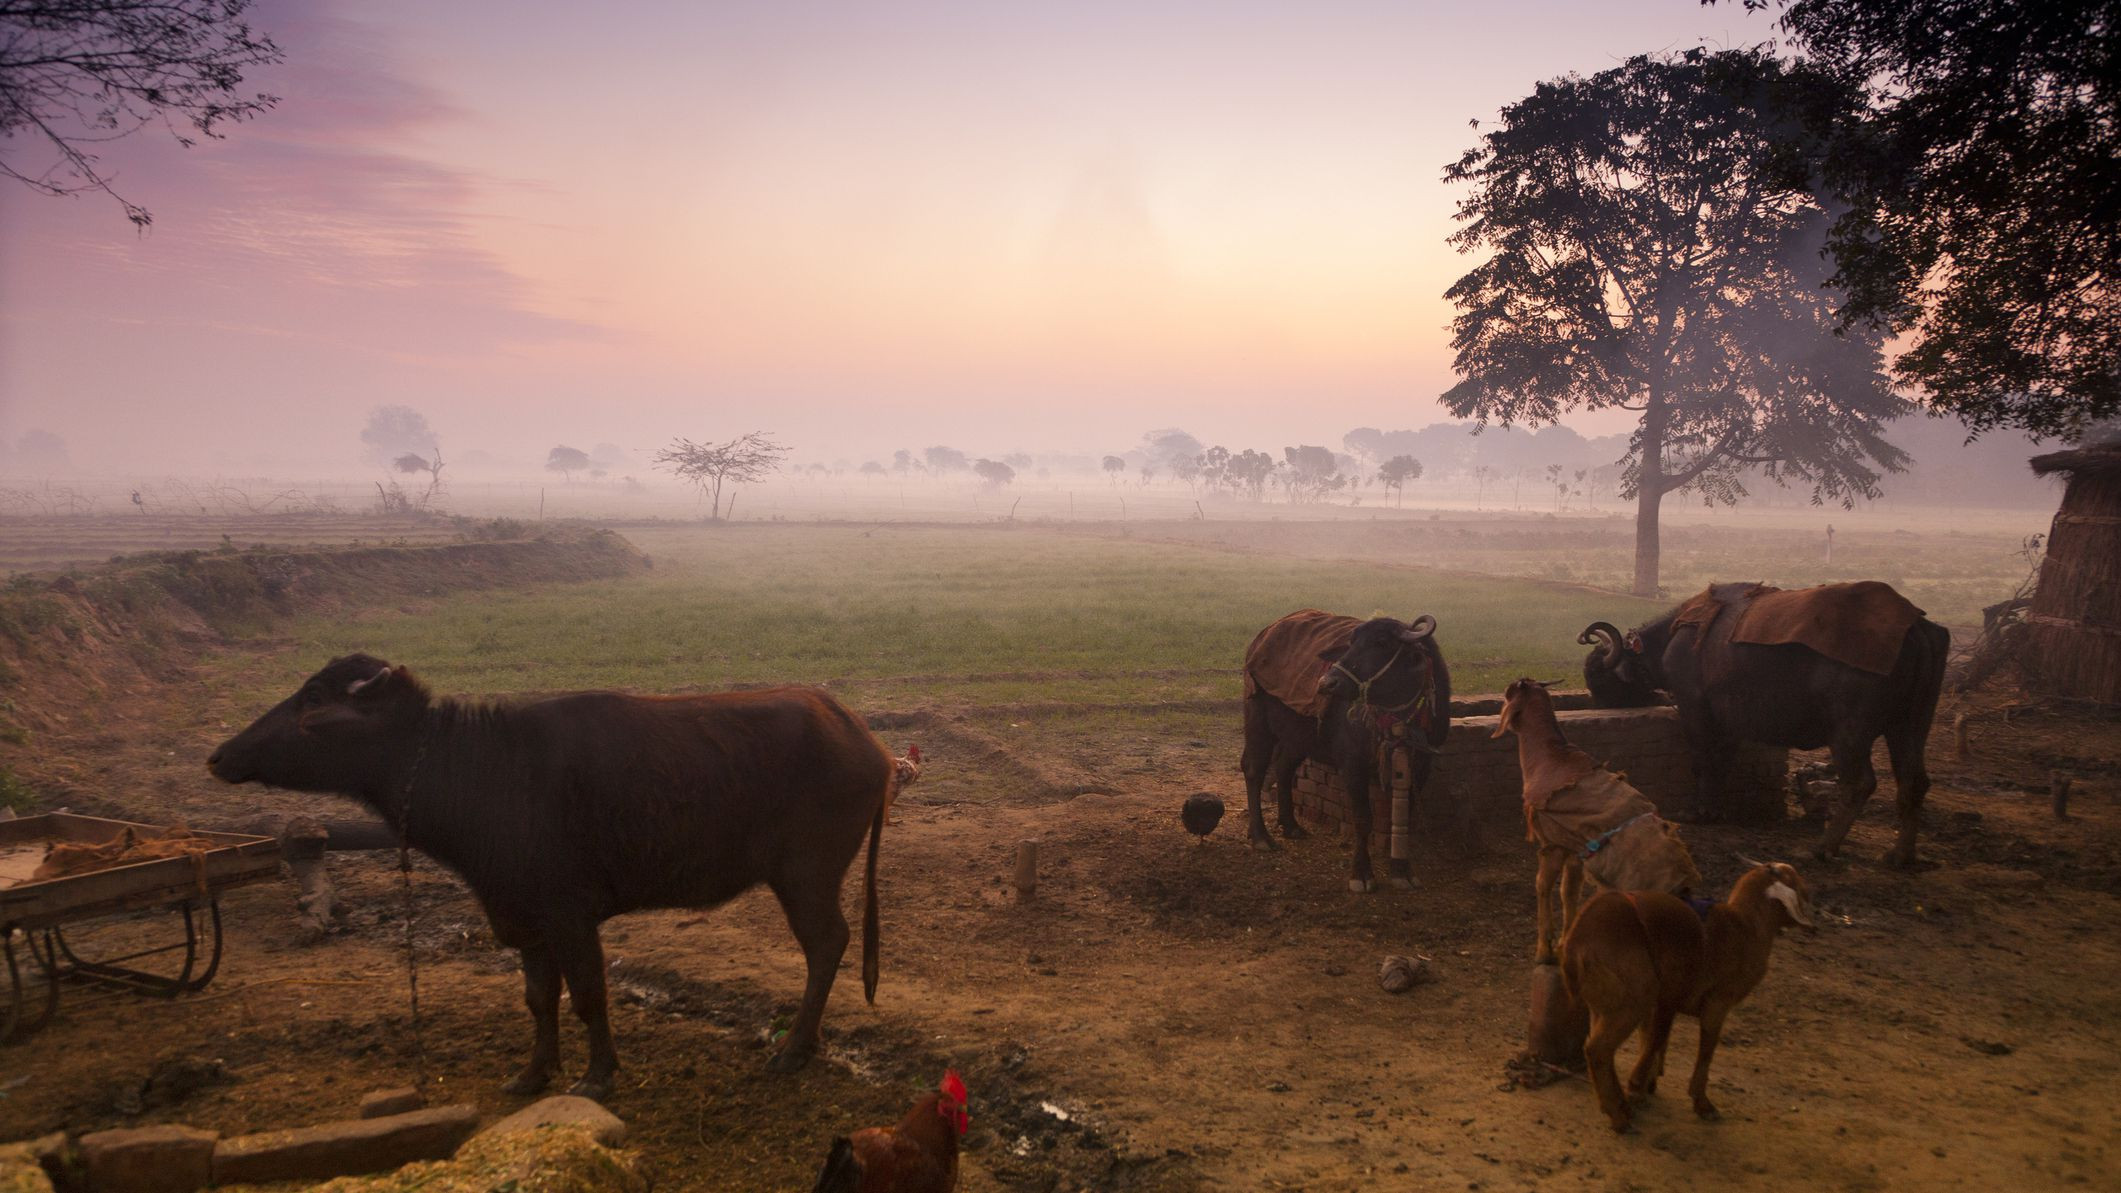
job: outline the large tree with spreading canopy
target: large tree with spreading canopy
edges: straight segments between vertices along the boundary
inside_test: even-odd
[[[1442,397],[1452,414],[1481,422],[1543,424],[1575,411],[1626,410],[1640,415],[1625,458],[1624,491],[1637,502],[1635,592],[1658,591],[1660,507],[1665,496],[1686,490],[1712,502],[1736,502],[1752,476],[1809,486],[1816,502],[1874,497],[1881,472],[1901,470],[1907,457],[1883,438],[1883,424],[1911,409],[1886,384],[1879,332],[1862,327],[1840,330],[1820,253],[1831,217],[1814,196],[1817,156],[1805,132],[1859,101],[1854,89],[1755,49],[1637,57],[1600,74],[1552,79],[1515,104],[1444,175],[1473,189],[1459,205],[1455,247],[1485,258],[1449,289],[1459,383]]]

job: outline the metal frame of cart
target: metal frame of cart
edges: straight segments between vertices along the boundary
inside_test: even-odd
[[[278,875],[281,845],[274,838],[232,833],[199,833],[216,845],[195,857],[165,858],[39,881],[27,878],[51,842],[100,843],[115,839],[129,828],[147,837],[167,830],[157,826],[65,813],[54,813],[0,822],[0,955],[4,955],[7,986],[0,994],[0,1043],[23,1039],[44,1027],[56,1013],[63,982],[88,982],[168,999],[205,988],[218,972],[223,950],[219,900],[225,890]],[[65,926],[139,910],[175,911],[181,919],[182,938],[118,956],[93,958],[81,956],[66,936]],[[138,967],[145,959],[182,952],[174,975],[165,962],[158,972]],[[41,997],[33,993],[32,966],[43,974]]]

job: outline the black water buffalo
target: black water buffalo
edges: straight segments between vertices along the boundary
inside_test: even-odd
[[[537,1036],[528,1064],[507,1088],[526,1095],[544,1088],[558,1064],[558,998],[563,978],[589,1035],[590,1063],[572,1092],[600,1099],[609,1094],[617,1060],[609,1027],[600,922],[633,909],[717,906],[761,882],[772,888],[805,955],[808,978],[799,1014],[770,1067],[781,1072],[801,1067],[818,1047],[821,1015],[850,933],[839,902],[843,878],[868,832],[863,963],[864,993],[873,1001],[878,972],[877,851],[894,764],[862,722],[821,691],[793,688],[668,698],[595,691],[509,704],[438,699],[406,669],[357,653],[333,661],[207,759],[217,778],[355,797],[380,813],[417,848],[460,874],[484,907],[499,942],[520,952]]]
[[[1296,840],[1308,835],[1295,819],[1292,803],[1294,775],[1307,758],[1334,767],[1346,790],[1354,825],[1355,848],[1349,890],[1365,893],[1375,888],[1369,850],[1371,823],[1370,793],[1385,731],[1397,720],[1408,721],[1413,790],[1418,793],[1428,781],[1435,753],[1448,732],[1451,692],[1448,668],[1434,636],[1435,618],[1423,614],[1410,625],[1391,618],[1374,618],[1355,627],[1345,646],[1282,662],[1285,675],[1316,674],[1315,688],[1324,708],[1316,717],[1298,712],[1257,681],[1274,661],[1257,657],[1276,627],[1264,630],[1248,654],[1242,770],[1246,781],[1250,840],[1254,848],[1279,848],[1265,829],[1260,795],[1270,766],[1277,782],[1278,822],[1282,835]],[[1411,882],[1397,862],[1390,877],[1400,886]],[[1389,789],[1389,771],[1379,788]]]
[[[1924,752],[1943,681],[1950,638],[1947,629],[1920,617],[1908,628],[1889,674],[1877,674],[1831,659],[1799,644],[1763,645],[1731,641],[1741,615],[1758,586],[1726,583],[1709,589],[1721,608],[1705,626],[1680,619],[1685,605],[1624,635],[1609,622],[1593,622],[1578,638],[1592,647],[1583,668],[1594,703],[1601,707],[1638,707],[1654,703],[1660,690],[1673,697],[1690,748],[1696,780],[1694,815],[1713,815],[1718,805],[1725,760],[1732,743],[1739,740],[1797,749],[1830,748],[1838,783],[1840,808],[1831,810],[1816,854],[1823,858],[1837,853],[1853,821],[1878,786],[1871,750],[1878,737],[1885,737],[1896,782],[1900,833],[1886,860],[1907,866],[1914,860],[1922,803],[1929,787]]]

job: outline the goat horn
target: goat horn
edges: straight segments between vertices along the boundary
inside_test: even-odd
[[[1416,618],[1400,636],[1404,641],[1413,642],[1429,637],[1434,633],[1437,623],[1433,615],[1423,614]]]
[[[1749,868],[1754,868],[1769,865],[1769,863],[1763,862],[1752,858],[1742,853],[1734,853],[1734,857]]]

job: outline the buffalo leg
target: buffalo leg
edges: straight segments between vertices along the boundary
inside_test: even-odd
[[[782,1048],[769,1060],[769,1070],[783,1073],[796,1071],[806,1065],[820,1048],[823,1011],[851,934],[840,907],[838,882],[813,875],[799,881],[777,884],[772,888],[805,955],[807,978],[802,1002]]]
[[[1247,699],[1244,705],[1244,745],[1240,764],[1246,785],[1249,842],[1254,849],[1272,850],[1280,847],[1268,834],[1262,811],[1262,790],[1276,751],[1267,710],[1255,699]]]
[[[1831,753],[1837,779],[1835,797],[1838,807],[1832,807],[1824,834],[1815,852],[1818,858],[1825,859],[1836,855],[1856,819],[1876,789],[1877,779],[1871,759],[1871,741],[1849,741],[1834,743]]]
[[[517,1095],[533,1095],[544,1091],[558,1067],[558,1008],[562,977],[559,962],[542,942],[520,948],[525,980],[525,1002],[534,1018],[536,1035],[533,1053],[523,1070],[504,1087],[506,1092]]]
[[[1677,810],[1674,819],[1694,822],[1713,821],[1725,798],[1723,789],[1724,759],[1730,746],[1704,715],[1687,716],[1682,708],[1681,726],[1688,748],[1695,782],[1693,801]]]
[[[588,1034],[589,1062],[583,1076],[570,1087],[569,1094],[601,1101],[610,1095],[618,1062],[609,1020],[605,960],[597,928],[593,922],[568,923],[549,933],[548,939],[564,979],[577,1017],[582,1021]]]
[[[1374,889],[1373,871],[1369,851],[1372,823],[1371,794],[1372,766],[1367,758],[1344,759],[1341,772],[1346,788],[1354,835],[1354,855],[1348,889],[1356,893],[1371,893]]]
[[[1926,768],[1925,752],[1929,725],[1925,723],[1916,728],[1897,727],[1887,735],[1887,744],[1896,786],[1896,807],[1899,823],[1898,838],[1886,858],[1888,864],[1904,867],[1914,863],[1922,809],[1930,783]]]
[[[1310,834],[1297,821],[1293,805],[1293,796],[1296,777],[1305,759],[1291,751],[1283,750],[1277,754],[1274,767],[1277,793],[1278,828],[1284,838],[1295,840],[1307,839]]]

